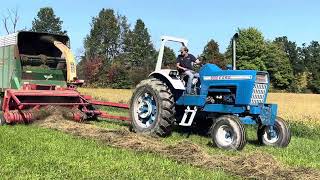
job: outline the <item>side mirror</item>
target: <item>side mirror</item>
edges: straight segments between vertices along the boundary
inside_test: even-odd
[[[232,70],[233,69],[231,64],[227,64],[226,68],[228,69],[226,70]]]

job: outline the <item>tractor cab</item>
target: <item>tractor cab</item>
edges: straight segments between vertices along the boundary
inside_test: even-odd
[[[181,38],[174,37],[170,36],[161,36],[161,43],[157,60],[155,71],[150,74],[149,77],[164,78],[168,80],[175,90],[176,89],[184,91],[186,90],[186,86],[185,88],[186,83],[185,78],[186,80],[187,76],[180,74],[178,70],[172,69],[162,69],[163,56],[165,47],[165,44],[169,42],[174,42],[179,43],[183,46],[187,46],[188,44],[188,40]],[[196,82],[196,81],[197,80],[193,81]]]

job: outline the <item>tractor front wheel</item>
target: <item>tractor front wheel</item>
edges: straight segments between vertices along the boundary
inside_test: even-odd
[[[145,80],[138,84],[132,96],[130,103],[130,116],[132,121],[131,124],[131,129],[136,132],[140,133],[144,133],[148,134],[162,137],[170,135],[175,118],[174,119],[175,111],[175,105],[173,96],[170,89],[165,83],[158,79],[154,78]]]
[[[222,149],[233,150],[242,150],[246,143],[246,135],[245,128],[238,117],[231,115],[225,115],[216,119],[211,128],[211,136],[213,145]]]
[[[286,147],[290,143],[291,137],[291,133],[289,128],[287,124],[282,118],[278,117],[277,116],[275,123],[275,125],[273,126],[260,125],[257,132],[258,140],[260,144],[265,145],[281,147]]]

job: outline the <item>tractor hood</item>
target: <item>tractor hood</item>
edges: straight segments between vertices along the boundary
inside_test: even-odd
[[[210,89],[231,89],[235,91],[237,96],[236,99],[236,104],[247,104],[256,105],[262,103],[264,103],[266,99],[269,86],[269,78],[268,73],[263,71],[249,70],[222,70],[215,65],[211,64],[206,64],[201,68],[200,72],[201,90],[200,94],[206,95]]]

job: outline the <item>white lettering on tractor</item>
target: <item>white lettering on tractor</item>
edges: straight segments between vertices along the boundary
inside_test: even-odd
[[[224,75],[222,76],[204,76],[203,79],[206,80],[247,80],[252,79],[252,75]]]

